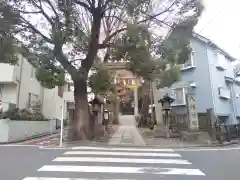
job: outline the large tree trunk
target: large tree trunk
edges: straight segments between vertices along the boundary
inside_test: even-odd
[[[150,85],[148,81],[145,80],[145,81],[142,88],[142,103],[140,115],[141,115],[140,120],[138,126],[141,127],[146,127],[147,125],[147,120],[149,109],[149,92],[150,86],[148,85]]]
[[[120,101],[116,100],[113,105],[114,106],[113,109],[113,116],[114,120],[113,118],[113,124],[119,124],[119,102]]]
[[[91,126],[92,123],[90,122],[92,118],[90,118],[88,102],[87,97],[87,84],[85,79],[78,79],[80,80],[74,82],[74,92],[75,106],[74,117],[70,124],[69,132],[68,136],[70,141],[83,140],[88,140],[92,139],[93,135],[93,130]]]

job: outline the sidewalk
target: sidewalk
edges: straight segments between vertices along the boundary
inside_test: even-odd
[[[130,115],[121,115],[119,118],[120,125],[115,133],[109,141],[108,145],[125,145],[142,146],[146,146],[146,144],[141,135],[136,125],[134,116]]]
[[[155,138],[150,131],[151,130],[146,129],[142,128],[144,129],[139,129],[139,131],[141,134],[146,144],[146,146],[154,147],[169,148],[182,148],[201,147],[220,147],[233,145],[240,144],[240,139],[233,140],[229,142],[224,142],[221,144],[220,144],[216,141],[211,141],[207,139],[199,141],[187,141],[183,140],[180,138],[172,138],[168,139],[162,138]]]

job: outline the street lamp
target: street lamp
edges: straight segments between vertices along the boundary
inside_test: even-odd
[[[162,109],[165,113],[165,124],[166,136],[168,140],[170,138],[169,129],[169,113],[171,109],[171,104],[174,100],[175,99],[171,97],[167,94],[165,94],[162,99],[161,99],[157,102],[160,102],[162,105]]]

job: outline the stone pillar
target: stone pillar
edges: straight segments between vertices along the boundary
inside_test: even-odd
[[[133,88],[134,94],[134,115],[137,116],[138,116],[138,87],[134,87],[136,88]]]
[[[196,105],[196,101],[195,94],[187,94],[187,104],[189,119],[189,130],[194,131],[198,131],[199,129],[198,115]]]
[[[162,90],[161,92],[161,90],[156,88],[156,81],[152,81],[152,85],[153,95],[155,107],[155,113],[158,126],[159,125],[163,125],[163,114],[162,107],[161,103],[158,103],[158,100],[162,98],[164,94]]]

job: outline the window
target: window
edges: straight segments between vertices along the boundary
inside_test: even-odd
[[[219,87],[218,89],[219,97],[221,98],[230,99],[230,90],[226,88],[222,87]]]
[[[217,53],[217,62],[216,67],[220,70],[225,70],[226,68],[225,67],[226,63],[226,59],[224,55],[222,53],[218,52]]]
[[[184,105],[186,104],[185,93],[185,89],[183,88],[176,88],[178,89],[174,89],[173,92],[173,96],[175,99],[173,103],[171,104],[174,105]]]
[[[191,51],[190,57],[189,58],[185,63],[181,65],[181,69],[185,69],[190,68],[195,66],[194,59],[194,51]]]

